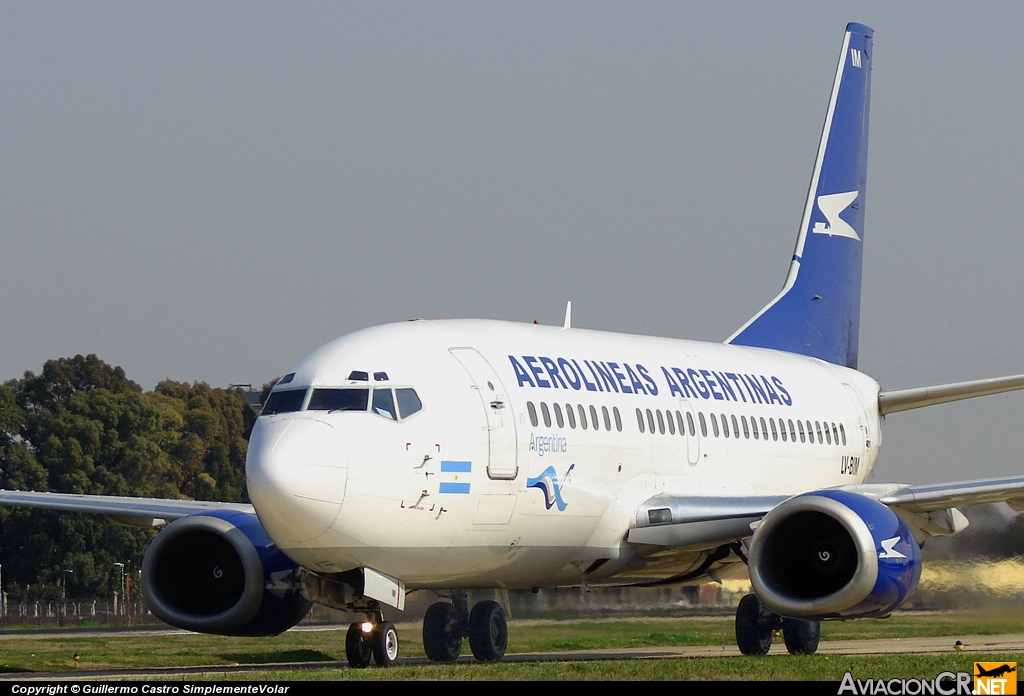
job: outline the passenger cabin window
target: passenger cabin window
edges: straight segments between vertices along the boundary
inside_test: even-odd
[[[564,420],[560,404],[554,402],[553,407],[555,416],[555,420],[559,428],[564,428]]]
[[[541,412],[545,427],[550,428],[552,423],[549,409],[546,402],[541,402]]]
[[[531,424],[534,428],[538,426],[538,419],[535,405],[534,405],[532,401],[527,402],[527,408]]]
[[[637,408],[636,413],[638,424],[639,429],[641,433],[645,433],[645,423],[643,414],[641,409]]]
[[[583,405],[578,405],[579,420],[581,428],[585,430],[588,428],[587,421],[587,415]]]
[[[602,410],[603,420],[605,425],[605,429],[609,431],[612,429],[610,415],[607,407],[602,406]]]
[[[594,430],[598,430],[600,429],[597,410],[592,404],[589,408],[589,410],[591,417],[591,425]]]
[[[617,407],[613,407],[613,413],[617,432],[622,432],[622,423],[620,413]]]
[[[369,399],[369,389],[322,389],[318,388],[313,390],[307,410],[320,411],[367,411]]]
[[[575,430],[576,426],[575,412],[571,404],[566,404],[565,411],[570,427]]]
[[[292,389],[272,392],[262,410],[260,415],[270,415],[289,412],[295,412],[300,410],[306,393],[306,389]]]

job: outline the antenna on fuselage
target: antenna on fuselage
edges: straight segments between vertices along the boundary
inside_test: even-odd
[[[564,330],[571,328],[571,312],[572,308],[571,301],[567,301],[565,316],[562,329]]]

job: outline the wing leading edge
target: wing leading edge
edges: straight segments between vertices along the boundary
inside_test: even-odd
[[[101,514],[106,515],[123,524],[147,527],[161,525],[168,521],[198,513],[227,510],[254,514],[252,505],[240,503],[228,503],[220,502],[73,494],[45,492],[33,492],[0,490],[0,506],[13,506]]]
[[[647,501],[638,509],[635,526],[628,531],[627,540],[632,543],[687,549],[707,549],[749,538],[760,521],[771,509],[790,498],[786,496],[695,498],[660,495]],[[1017,476],[938,484],[909,485],[896,483],[888,484],[857,484],[842,486],[838,489],[860,494],[886,505],[907,522],[920,542],[932,537],[956,534],[967,527],[967,520],[957,507],[1003,502],[1016,512],[1024,512],[1024,476]]]

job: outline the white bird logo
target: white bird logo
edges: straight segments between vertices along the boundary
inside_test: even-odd
[[[846,192],[819,196],[817,200],[818,207],[825,216],[829,223],[816,222],[811,232],[817,234],[845,237],[861,241],[856,231],[838,215],[851,205],[858,196],[858,191]]]
[[[906,555],[894,549],[896,544],[900,542],[901,537],[897,536],[880,542],[884,551],[879,554],[879,559],[893,559],[906,558]]]

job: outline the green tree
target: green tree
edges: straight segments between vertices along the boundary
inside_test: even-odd
[[[161,382],[153,392],[146,393],[119,368],[108,365],[94,355],[47,361],[38,376],[31,372],[0,387],[0,488],[108,495],[235,501],[246,500],[244,469],[247,439],[256,418],[240,390],[216,389],[202,383]],[[0,554],[6,590],[46,598],[57,597],[63,575],[73,596],[103,595],[114,590],[113,562],[130,563],[137,569],[157,530],[121,526],[99,516],[0,507]]]

